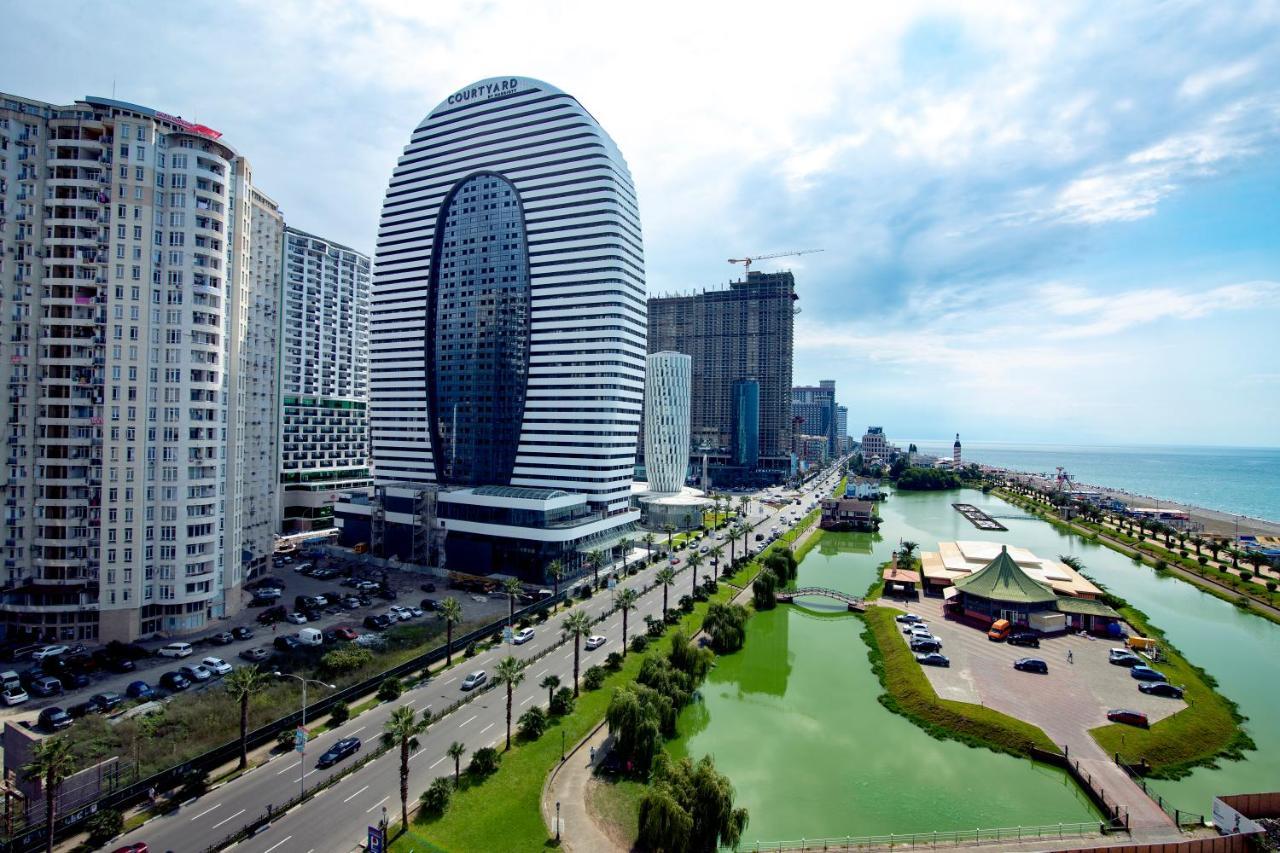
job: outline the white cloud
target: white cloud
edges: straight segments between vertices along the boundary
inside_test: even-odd
[[[1198,98],[1213,90],[1238,81],[1251,75],[1257,67],[1257,61],[1251,58],[1229,64],[1196,72],[1186,77],[1179,89],[1180,96],[1187,98]]]

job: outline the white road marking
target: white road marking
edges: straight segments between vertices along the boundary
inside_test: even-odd
[[[389,795],[388,795],[365,811],[368,813],[373,811],[384,803],[389,799]],[[266,851],[266,853],[270,853],[270,851]]]
[[[548,672],[548,669],[545,669],[540,672],[533,677],[535,678],[540,678]]]
[[[436,760],[434,763],[430,765],[429,769],[433,769],[442,762],[449,756],[445,755]]]
[[[491,723],[479,732],[482,735],[494,726],[497,723]]]
[[[280,775],[288,771],[297,767],[302,762],[300,761],[281,769],[279,772],[278,770],[276,775]]]
[[[370,785],[365,785],[357,791],[350,795],[344,799],[344,803],[349,802],[349,801],[365,791]]]
[[[451,684],[457,680],[456,676],[444,682],[442,686],[446,686],[450,684]]]
[[[222,803],[218,803],[220,804],[215,805],[203,812],[189,819],[193,821],[208,814],[216,809],[221,807]]]
[[[213,825],[212,829],[216,829],[226,823],[244,813],[247,809],[241,809],[241,810],[216,824]]]
[[[348,736],[352,736],[364,730],[368,726],[362,726],[347,734]]]
[[[532,695],[518,703],[522,706],[526,704],[536,698],[536,696]]]
[[[463,723],[459,724],[459,728],[463,727],[476,719],[478,715],[474,715]]]
[[[270,853],[291,839],[292,834],[266,850],[264,853]]]

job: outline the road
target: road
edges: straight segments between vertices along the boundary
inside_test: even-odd
[[[612,594],[604,591],[535,627],[535,638],[520,646],[504,646],[486,652],[409,692],[396,703],[383,703],[309,743],[305,757],[281,756],[128,835],[117,846],[145,840],[154,851],[201,849],[214,844],[260,817],[270,805],[280,804],[297,795],[303,783],[310,787],[343,770],[342,764],[324,771],[314,767],[317,757],[340,737],[360,737],[366,749],[375,749],[385,721],[396,707],[408,705],[418,711],[450,705],[463,695],[458,687],[467,673],[480,668],[492,674],[496,661],[509,654],[525,660],[547,653],[530,665],[525,681],[514,691],[513,718],[534,705],[546,705],[547,691],[537,686],[547,674],[557,674],[565,686],[572,686],[573,644],[560,645],[562,621],[568,612],[584,611],[596,618],[612,609]],[[398,817],[398,752],[394,750],[327,789],[236,847],[245,853],[273,853],[350,850],[364,837],[365,827],[377,823],[385,806],[392,821]],[[411,759],[410,792],[415,798],[433,778],[453,772],[445,751],[454,740],[467,746],[464,768],[473,750],[505,742],[505,688],[488,690],[435,723],[420,738],[420,747]],[[581,669],[603,663],[608,654],[621,648],[621,613],[615,613],[592,629],[608,639],[600,649],[582,652]],[[660,587],[643,596],[629,617],[629,636],[643,631],[645,615],[659,615],[663,603]],[[754,500],[749,520],[755,528],[766,528],[795,505],[772,509]],[[619,588],[641,588],[652,582],[661,562],[619,581]],[[680,549],[679,579],[671,588],[672,603],[685,593],[688,548]],[[700,577],[711,569],[703,566]]]

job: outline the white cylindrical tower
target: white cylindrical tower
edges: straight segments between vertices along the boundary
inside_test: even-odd
[[[659,352],[647,356],[645,408],[645,459],[649,489],[656,493],[678,493],[683,486],[688,463],[690,446],[691,361],[690,355],[674,352]]]

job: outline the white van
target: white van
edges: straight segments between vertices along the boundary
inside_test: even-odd
[[[324,643],[322,631],[314,628],[302,628],[297,635],[298,639],[302,645],[313,646],[320,646]]]
[[[186,657],[193,653],[193,649],[190,644],[183,642],[174,642],[160,648],[157,652],[157,656],[176,658]]]

